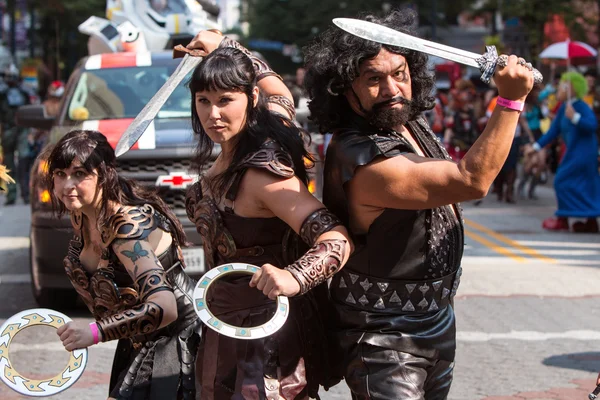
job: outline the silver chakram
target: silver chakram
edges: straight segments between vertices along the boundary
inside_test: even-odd
[[[260,267],[254,265],[242,263],[231,263],[218,266],[210,270],[201,277],[194,290],[193,295],[195,310],[201,320],[206,326],[222,335],[237,339],[248,340],[264,338],[273,334],[283,327],[288,317],[290,308],[289,299],[281,295],[277,297],[277,302],[274,314],[270,320],[260,325],[252,327],[240,327],[229,324],[221,320],[210,311],[209,307],[208,292],[213,283],[224,276],[235,274],[247,274],[251,275],[260,270]]]
[[[356,19],[344,18],[336,18],[332,22],[342,29],[359,37],[380,43],[418,51],[436,56],[463,64],[478,68],[482,72],[481,79],[484,83],[489,83],[494,73],[496,66],[506,66],[506,64],[502,65],[500,61],[495,46],[486,46],[486,51],[483,55],[463,50],[415,37],[375,23]],[[542,83],[543,79],[542,73],[532,67],[534,80],[536,84]],[[530,63],[520,64],[525,66],[529,69],[531,65]]]

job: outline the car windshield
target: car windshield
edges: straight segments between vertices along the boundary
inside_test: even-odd
[[[108,68],[83,72],[77,84],[68,108],[68,118],[75,121],[135,118],[143,108],[163,85],[173,72],[174,67],[164,66],[150,66],[146,67],[124,68]],[[159,111],[157,118],[181,118],[190,116],[191,99],[189,91],[182,82],[174,91]]]
[[[163,16],[166,16],[170,14],[186,14],[187,8],[183,1],[184,0],[149,0],[151,8]]]

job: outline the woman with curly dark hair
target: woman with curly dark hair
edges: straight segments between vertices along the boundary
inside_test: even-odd
[[[323,132],[333,132],[325,160],[324,203],[350,230],[356,249],[342,271],[334,276],[329,287],[336,312],[334,331],[345,356],[343,363],[345,378],[355,399],[446,399],[451,385],[455,345],[455,324],[452,300],[458,286],[463,245],[463,229],[458,202],[483,197],[506,159],[523,102],[533,84],[531,66],[514,56],[502,56],[507,66],[497,69],[494,78],[502,100],[484,131],[459,163],[452,162],[420,113],[434,106],[432,73],[427,69],[427,55],[414,51],[367,41],[337,29],[330,29],[305,49],[307,67],[306,82],[313,119]],[[417,16],[412,10],[393,11],[383,18],[367,15],[363,19],[414,35]]]
[[[48,158],[48,177],[52,202],[58,214],[69,212],[74,231],[64,263],[66,273],[74,287],[95,318],[89,323],[71,322],[56,330],[66,350],[85,348],[100,342],[118,340],[109,387],[109,399],[190,399],[195,397],[194,362],[200,338],[200,323],[190,298],[195,284],[184,272],[184,263],[180,247],[185,244],[185,234],[179,221],[157,194],[117,174],[115,153],[105,136],[96,131],[76,130],[64,135],[52,149]]]
[[[279,295],[290,296],[290,314],[282,328],[266,338],[250,340],[233,339],[206,328],[199,354],[197,368],[203,399],[272,399],[301,400],[318,397],[319,382],[328,385],[328,348],[321,319],[323,308],[327,307],[326,280],[341,269],[351,250],[347,229],[307,190],[307,165],[311,159],[305,148],[304,133],[291,121],[294,111],[290,93],[270,68],[236,42],[205,30],[198,35],[195,46],[208,53],[193,73],[189,85],[193,101],[192,126],[199,139],[196,161],[200,178],[188,191],[186,202],[188,215],[202,237],[209,268],[234,262],[248,263],[261,267],[254,275],[225,277],[214,284],[207,296],[212,312],[229,325],[249,327],[267,323],[277,305],[273,301]],[[219,157],[206,169],[208,157],[217,143],[220,148]]]

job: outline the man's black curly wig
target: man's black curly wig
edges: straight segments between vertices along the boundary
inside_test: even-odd
[[[303,49],[306,63],[305,85],[310,99],[309,106],[312,120],[318,125],[321,132],[326,133],[338,128],[343,116],[350,110],[344,94],[351,84],[359,75],[359,67],[362,62],[376,57],[382,48],[404,56],[409,66],[412,85],[413,114],[410,119],[414,119],[422,112],[434,107],[432,92],[435,82],[433,73],[427,68],[428,56],[423,53],[398,47],[390,46],[362,39],[335,27],[328,30]],[[417,16],[413,10],[406,9],[394,11],[382,19],[373,15],[363,15],[358,17],[415,36]]]

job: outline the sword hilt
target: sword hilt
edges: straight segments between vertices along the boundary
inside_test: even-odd
[[[480,70],[482,74],[480,79],[487,84],[489,84],[497,66],[499,57],[495,46],[486,46],[486,52],[479,58],[475,61],[478,63]],[[543,81],[543,76],[537,69],[533,68],[532,70],[535,84],[541,84]]]
[[[206,56],[206,54],[203,50],[197,49],[189,49],[182,45],[178,45],[174,47],[173,52],[173,59],[182,58],[187,54],[188,54],[193,57],[202,57]]]

